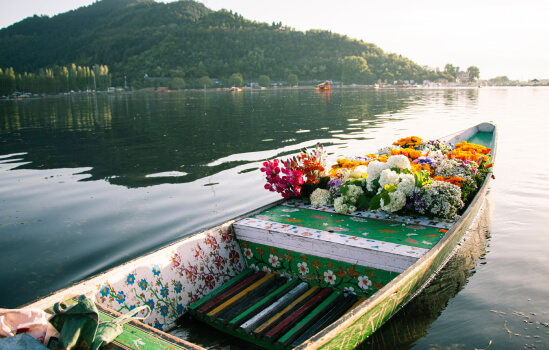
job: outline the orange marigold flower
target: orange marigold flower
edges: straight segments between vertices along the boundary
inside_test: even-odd
[[[458,177],[454,176],[444,177],[440,176],[436,176],[435,175],[434,180],[439,181],[443,181],[448,182],[459,187],[461,187],[461,183],[466,181],[465,179]]]
[[[491,148],[488,148],[484,146],[466,142],[468,141],[463,141],[460,143],[456,144],[455,149],[460,149],[464,151],[467,151],[477,153],[488,154],[491,152]]]
[[[408,137],[400,139],[397,141],[393,143],[393,145],[397,145],[403,147],[411,147],[420,145],[422,143],[422,139],[416,136],[410,136],[412,137]]]
[[[392,150],[390,151],[391,155],[404,155],[409,158],[410,158],[412,162],[413,160],[423,156],[423,153],[412,148],[404,148],[406,149]]]
[[[422,170],[424,170],[421,164],[413,163],[411,163],[411,171],[414,172]]]

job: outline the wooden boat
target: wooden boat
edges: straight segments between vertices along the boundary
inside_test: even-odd
[[[326,83],[322,83],[316,86],[315,89],[317,91],[329,91],[331,89],[330,84],[329,82],[324,82]]]
[[[153,312],[142,324],[134,321],[124,326],[126,331],[113,342],[123,348],[172,349],[202,349],[197,345],[165,333],[176,327],[176,319],[188,315],[224,332],[260,347],[271,349],[312,349],[333,347],[351,349],[364,340],[424,289],[454,254],[480,210],[491,179],[491,174],[484,181],[460,217],[454,221],[423,217],[400,217],[377,212],[360,211],[347,215],[336,214],[330,207],[313,207],[307,201],[281,200],[206,231],[198,233],[25,306],[49,311],[55,302],[66,301],[82,294],[92,296],[101,310],[101,320],[108,320],[141,305],[149,305]],[[492,162],[495,158],[497,134],[495,124],[483,123],[443,138],[447,142],[455,143],[466,141],[491,147]]]

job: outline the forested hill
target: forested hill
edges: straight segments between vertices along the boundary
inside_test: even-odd
[[[277,23],[258,23],[226,10],[212,11],[200,3],[189,0],[167,3],[157,3],[152,0],[101,0],[91,5],[52,17],[33,16],[0,31],[0,68],[12,67],[16,74],[36,73],[41,69],[75,64],[81,66],[107,65],[114,85],[122,85],[125,73],[128,84],[139,88],[145,84],[144,76],[173,78],[179,77],[191,82],[205,76],[217,79],[225,79],[234,73],[240,73],[245,80],[257,80],[260,75],[266,75],[272,80],[284,80],[291,74],[297,75],[300,80],[328,80],[341,81],[345,57],[357,56],[365,60],[367,65],[358,68],[357,74],[364,84],[379,81],[436,79],[442,75],[425,71],[421,66],[399,55],[386,53],[375,45],[327,31],[313,30],[301,32]]]

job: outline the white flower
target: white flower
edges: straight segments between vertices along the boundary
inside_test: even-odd
[[[414,190],[415,186],[415,179],[414,175],[408,174],[400,174],[400,181],[397,186],[397,191],[401,191],[407,196],[412,194]]]
[[[270,267],[269,269],[266,265],[264,267],[263,265],[262,271],[264,271],[266,273],[270,273],[271,271]]]
[[[457,186],[447,182],[441,181],[433,181],[433,182],[422,187],[420,191],[421,200],[424,207],[418,210],[421,214],[430,212],[432,215],[448,219],[456,219],[458,216],[458,211],[465,205],[461,199],[461,189]]]
[[[368,177],[367,178],[368,181],[372,181],[378,178],[383,170],[387,168],[386,167],[385,163],[380,162],[376,160],[369,163],[367,170]]]
[[[338,213],[343,214],[347,213],[348,209],[348,207],[346,203],[345,202],[345,198],[343,197],[337,197],[334,201],[334,208],[337,214]]]
[[[381,175],[379,181],[380,186],[383,190],[386,184],[392,185],[397,183],[398,182],[400,178],[398,173],[389,169],[386,169],[381,172]]]
[[[309,271],[308,267],[306,262],[296,264],[298,265],[299,272],[303,275],[307,274]]]
[[[245,255],[247,259],[251,259],[253,256],[253,254],[251,250],[252,249],[246,248],[244,252],[244,256]]]
[[[359,276],[358,279],[359,281],[358,286],[363,289],[369,289],[369,288],[372,284],[372,283],[367,276]]]
[[[249,267],[253,269],[257,272],[259,271],[259,268],[254,264],[250,265]]]
[[[355,172],[358,171],[362,172],[363,173],[367,173],[367,169],[368,169],[366,165],[361,165],[357,166],[354,170]]]
[[[374,181],[375,179],[368,177],[367,180],[367,190],[370,192],[374,192],[376,191],[376,187],[374,187]]]
[[[333,204],[335,209],[336,213],[343,214],[348,214],[356,211],[356,206],[352,205],[356,202],[356,198],[351,202],[348,197],[344,196],[335,199]]]
[[[314,206],[324,206],[329,204],[330,202],[330,195],[329,191],[325,189],[317,188],[310,196],[311,204]]]
[[[446,159],[442,151],[438,150],[436,151],[430,151],[428,156],[438,164],[445,159]]]
[[[385,205],[383,199],[381,199],[381,209],[388,212],[395,212],[403,208],[406,203],[406,195],[401,191],[398,190],[394,192],[389,192],[390,202],[389,204]]]
[[[270,254],[270,256],[268,260],[272,267],[278,267],[279,265],[279,258],[276,256],[272,254]]]
[[[401,155],[396,155],[389,157],[389,158],[386,164],[386,167],[390,169],[391,168],[406,169],[410,170],[411,169],[411,165],[409,160],[407,156]]]
[[[324,281],[327,283],[331,284],[335,284],[336,279],[337,277],[332,273],[334,272],[330,270],[326,270],[328,271],[324,272]]]
[[[363,194],[364,194],[364,192],[361,187],[354,185],[348,185],[348,191],[346,197],[348,197],[355,202],[358,198],[360,196]]]

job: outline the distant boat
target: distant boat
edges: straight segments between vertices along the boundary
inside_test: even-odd
[[[242,88],[235,87],[231,87],[230,89],[229,87],[229,91],[234,91],[239,92],[237,91],[242,91]]]
[[[329,82],[325,82],[325,83],[318,84],[316,88],[315,86],[315,90],[320,91],[327,91],[331,89],[330,87],[330,83]]]

